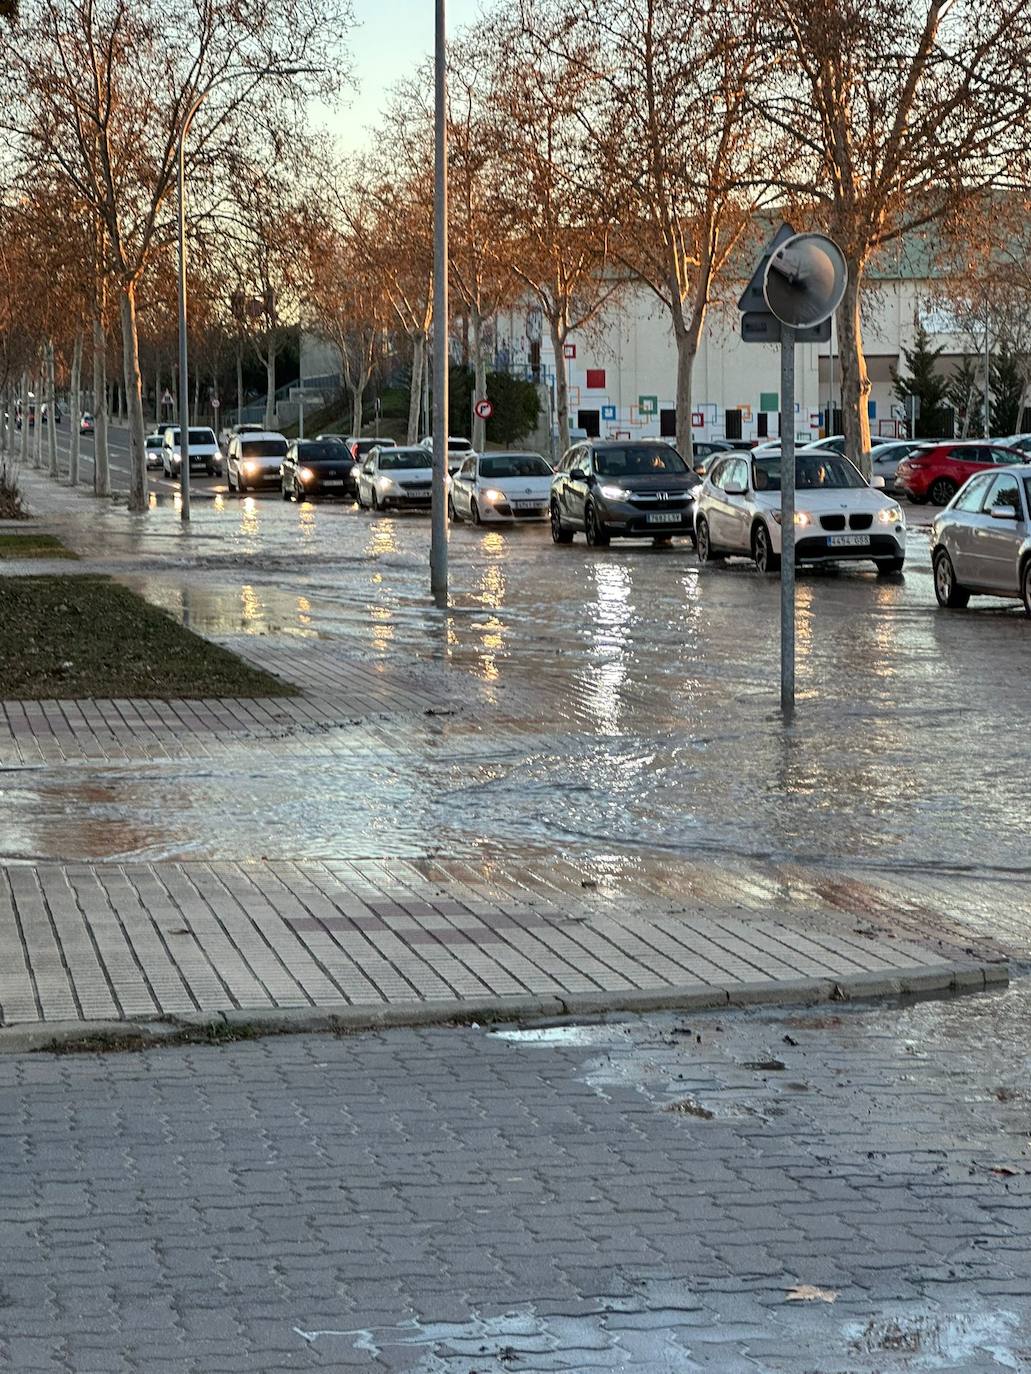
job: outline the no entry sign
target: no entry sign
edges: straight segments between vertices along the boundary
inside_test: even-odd
[[[474,408],[474,412],[477,417],[484,420],[488,420],[492,417],[493,411],[493,406],[491,401],[486,397],[476,401]]]

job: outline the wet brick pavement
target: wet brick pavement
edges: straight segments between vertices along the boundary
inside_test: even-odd
[[[1026,1033],[1031,997],[1025,984],[1003,994],[919,1005],[658,1016],[526,1034],[453,1029],[271,1039],[232,1045],[123,1054],[0,1058],[0,1126],[3,1265],[0,1269],[0,1364],[21,1371],[199,1374],[356,1369],[416,1374],[534,1374],[639,1369],[650,1374],[883,1374],[1025,1370],[1031,1361],[1031,1156]],[[789,1302],[796,1285],[812,1285],[834,1301]]]

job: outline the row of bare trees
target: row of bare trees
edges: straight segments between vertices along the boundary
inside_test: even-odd
[[[1020,0],[655,0],[522,0],[493,10],[454,37],[450,53],[451,288],[479,394],[484,391],[491,323],[506,308],[534,305],[556,357],[623,292],[647,292],[666,319],[676,347],[677,442],[690,452],[693,366],[712,309],[732,296],[775,217],[821,227],[838,239],[849,263],[849,288],[839,314],[844,425],[851,451],[869,451],[868,390],[862,323],[867,276],[900,241],[922,237],[926,252],[959,273],[1020,276],[1019,242],[1028,205],[1025,133],[1031,91],[1031,10]],[[3,344],[11,380],[26,370],[25,352],[89,373],[101,393],[113,324],[133,443],[133,506],[145,503],[141,369],[171,368],[174,342],[174,181],[178,137],[200,101],[187,146],[195,330],[214,356],[253,347],[264,362],[271,413],[276,360],[288,331],[303,325],[335,343],[359,428],[365,391],[384,352],[402,352],[411,365],[410,438],[416,437],[430,332],[432,289],[432,81],[427,67],[395,86],[361,156],[342,164],[308,127],[308,101],[330,95],[350,16],[335,0],[283,0],[278,5],[190,0],[173,10],[156,0],[25,0],[13,52],[17,73],[0,101],[10,145],[10,183],[0,233],[10,235],[27,312],[9,312],[10,336]],[[563,365],[554,371],[560,443],[568,442],[569,410]]]

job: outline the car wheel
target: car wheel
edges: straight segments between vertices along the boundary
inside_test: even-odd
[[[874,560],[876,567],[879,574],[897,574],[903,571],[905,560],[903,556],[888,558]]]
[[[557,544],[570,544],[573,539],[573,532],[564,528],[557,503],[551,503],[550,523],[553,542]]]
[[[215,476],[215,468],[211,465],[207,465],[206,470],[206,475],[210,478]]]
[[[470,511],[472,523],[477,526],[483,524],[478,505],[475,499],[472,499],[470,506]]]
[[[1022,572],[1021,585],[1022,599],[1026,615],[1031,618],[1031,557],[1025,560]]]
[[[593,503],[589,501],[586,506],[584,519],[586,540],[589,546],[596,547],[602,547],[608,545],[610,541]]]
[[[956,483],[946,478],[939,478],[934,481],[929,490],[929,496],[932,503],[939,505],[945,505],[951,500],[957,489]]]
[[[771,541],[768,529],[764,522],[760,521],[755,526],[752,537],[752,552],[756,568],[762,575],[771,575],[779,572],[781,560],[779,555],[773,552]]]
[[[447,500],[447,514],[449,522],[453,523],[457,523],[458,517],[451,494],[449,493]]]
[[[939,548],[935,553],[933,559],[934,587],[936,597],[940,606],[944,608],[963,608],[969,603],[970,593],[958,585],[951,558],[945,549]]]
[[[700,517],[698,523],[695,539],[695,545],[699,562],[709,564],[723,561],[722,556],[717,554],[713,548],[708,523],[704,517]]]
[[[289,501],[291,497],[291,492],[288,490],[285,479],[281,483],[281,497],[284,502]]]

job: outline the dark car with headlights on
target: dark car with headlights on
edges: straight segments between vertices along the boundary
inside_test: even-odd
[[[552,480],[550,498],[551,531],[555,543],[570,543],[576,531],[583,531],[590,546],[607,545],[612,537],[650,538],[659,543],[667,543],[675,535],[683,535],[694,541],[694,494],[700,479],[671,445],[654,441],[597,440],[576,444],[564,455]]]
[[[356,483],[352,473],[353,462],[344,444],[328,440],[295,440],[290,443],[282,463],[281,487],[283,500],[313,499],[325,496],[341,496],[352,500],[356,494]]]

